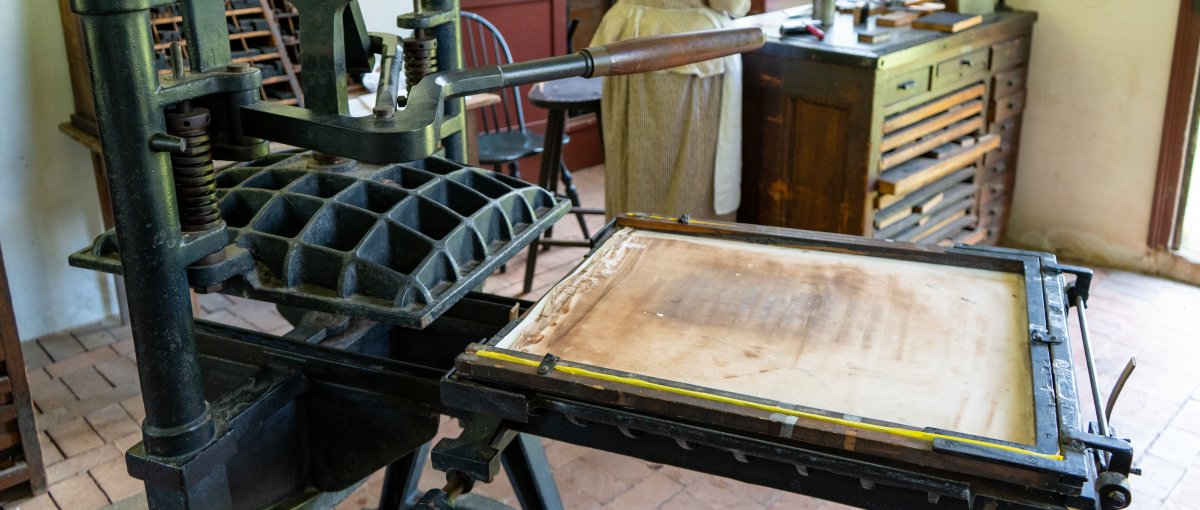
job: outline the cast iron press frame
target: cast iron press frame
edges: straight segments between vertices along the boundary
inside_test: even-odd
[[[260,72],[249,65],[230,62],[223,1],[182,0],[179,7],[187,37],[190,69],[184,69],[176,47],[173,73],[161,77],[154,66],[149,9],[173,3],[166,0],[73,0],[70,5],[79,18],[90,63],[99,138],[104,149],[116,229],[71,258],[74,265],[124,274],[146,415],[142,442],[126,453],[131,473],[145,481],[150,505],[155,508],[251,508],[270,505],[325,505],[345,496],[364,476],[398,458],[397,471],[412,470],[411,454],[432,438],[437,428],[437,394],[421,383],[441,376],[404,362],[393,373],[379,368],[381,361],[361,362],[348,372],[303,356],[303,344],[282,343],[275,351],[236,341],[242,333],[226,327],[193,323],[188,287],[214,290],[232,276],[254,273],[232,238],[237,232],[223,223],[200,232],[182,232],[170,154],[193,148],[167,132],[164,109],[182,103],[208,108],[212,115],[211,148],[216,159],[251,161],[268,156],[268,143],[245,132],[243,126],[276,139],[281,134],[317,137],[308,146],[322,148],[332,143],[338,154],[376,162],[405,155],[403,162],[442,153],[455,160],[465,161],[462,95],[530,81],[591,73],[600,62],[587,52],[513,67],[453,72],[461,65],[457,3],[452,0],[418,0],[418,12],[398,17],[398,26],[417,29],[438,42],[437,61],[451,72],[430,76],[414,91],[407,115],[396,115],[398,37],[383,34],[368,37],[355,3],[349,0],[298,0],[307,46],[302,55],[309,109],[259,106]],[[345,70],[369,68],[373,52],[385,58],[381,98],[373,119],[327,127],[345,108]],[[549,201],[518,237],[487,259],[471,278],[458,279],[435,305],[417,313],[400,313],[396,322],[426,325],[494,263],[549,225],[567,206]],[[397,329],[356,319],[345,332],[326,331],[300,340],[324,340],[348,349]],[[532,458],[514,478],[539,481],[538,495],[517,488],[535,509],[561,507],[545,467]],[[381,154],[342,140],[381,138],[393,143]],[[337,157],[304,155],[315,170],[336,170]],[[412,499],[412,483],[392,488],[393,499]],[[470,329],[470,318],[443,321]],[[274,114],[283,117],[258,125],[252,120]],[[320,314],[305,324],[322,324]]]

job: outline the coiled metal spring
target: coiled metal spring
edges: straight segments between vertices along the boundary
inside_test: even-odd
[[[418,32],[412,37],[403,41],[403,57],[407,88],[409,91],[423,78],[438,71],[436,54],[437,48],[437,38],[427,37]]]
[[[181,152],[172,153],[171,158],[181,227],[184,232],[199,232],[219,227],[223,224],[216,195],[215,184],[215,172],[208,129],[210,122],[210,112],[205,108],[192,106],[187,102],[183,102],[173,109],[166,112],[167,133],[186,139],[186,148]]]

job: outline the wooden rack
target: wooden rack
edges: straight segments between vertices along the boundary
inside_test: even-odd
[[[260,91],[263,99],[288,104],[303,105],[303,97],[299,79],[299,22],[296,8],[285,0],[226,0],[226,15],[230,32],[229,39],[233,62],[250,63],[262,71],[263,79]],[[187,47],[177,4],[154,8],[151,22],[154,29],[154,47],[160,73],[170,73],[168,51],[172,42],[180,41],[187,59]]]
[[[31,396],[15,322],[10,293],[4,268],[3,257],[0,253],[0,501],[8,501],[46,492],[46,480],[32,407]]]

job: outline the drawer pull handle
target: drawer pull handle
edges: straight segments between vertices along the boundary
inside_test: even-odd
[[[1006,164],[1004,163],[999,163],[993,167],[993,171],[997,174],[1002,173],[1006,170]]]
[[[915,88],[916,84],[915,80],[909,80],[901,83],[896,87],[900,90],[910,90]]]
[[[1007,80],[1007,84],[1009,87],[1013,87],[1016,85],[1016,81],[1012,79]]]
[[[960,65],[962,66],[969,67],[973,67],[974,62],[970,59],[961,59],[960,61]]]
[[[1010,109],[1016,109],[1018,105],[1014,102],[1008,102],[1007,104],[1007,108]]]

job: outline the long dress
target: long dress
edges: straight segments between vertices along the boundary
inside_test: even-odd
[[[651,73],[605,77],[601,107],[606,157],[605,211],[611,216],[634,212],[733,220],[740,201],[741,150],[741,60],[737,55]],[[619,0],[605,15],[593,39],[592,46],[632,38],[722,28],[728,24],[731,16],[740,17],[750,9],[748,0]]]

